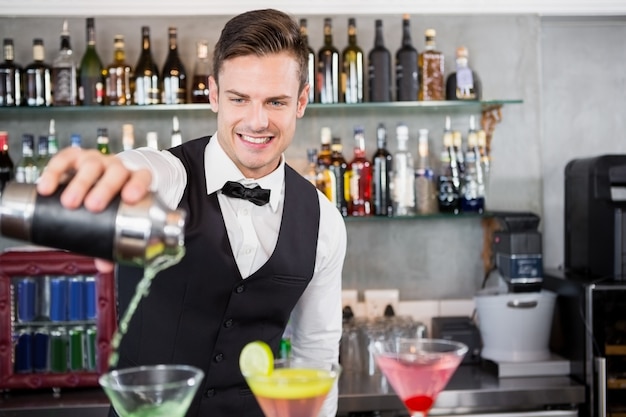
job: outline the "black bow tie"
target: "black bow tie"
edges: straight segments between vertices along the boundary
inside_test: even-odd
[[[248,200],[257,205],[260,206],[267,204],[270,198],[270,190],[264,189],[257,185],[255,188],[248,188],[237,182],[227,181],[221,190],[224,195],[231,197],[244,199]]]

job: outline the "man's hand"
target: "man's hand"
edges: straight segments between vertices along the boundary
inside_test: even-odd
[[[103,211],[115,196],[121,193],[122,200],[128,204],[134,204],[140,201],[148,193],[152,178],[150,171],[142,170],[132,171],[125,167],[121,160],[113,155],[103,155],[99,151],[70,147],[62,150],[49,161],[37,183],[37,189],[38,193],[45,196],[53,193],[60,184],[67,183],[66,187],[61,196],[61,204],[68,209],[74,209],[83,205],[88,211],[97,212]],[[114,266],[110,261],[96,260],[96,267],[101,272],[111,272]]]

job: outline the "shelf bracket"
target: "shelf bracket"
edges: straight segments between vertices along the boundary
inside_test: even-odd
[[[491,142],[493,134],[495,130],[496,125],[502,121],[502,115],[501,111],[502,107],[502,104],[489,104],[482,107],[481,127],[485,131],[486,135],[486,147],[487,155],[491,155]]]

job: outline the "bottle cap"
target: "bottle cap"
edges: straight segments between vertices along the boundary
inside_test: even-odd
[[[330,144],[332,140],[332,132],[330,127],[322,127],[321,130],[321,143],[324,144]]]
[[[462,144],[462,137],[461,132],[457,131],[454,131],[452,135],[453,139],[453,143],[455,147],[460,148],[461,148]]]
[[[436,37],[436,30],[431,28],[430,28],[425,30],[425,37],[430,38],[432,38]]]
[[[468,50],[465,46],[461,46],[456,49],[456,57],[459,58],[468,58],[469,52],[468,54]]]
[[[147,146],[152,148],[154,149],[158,149],[158,136],[157,132],[153,131],[149,131],[151,132],[147,132],[146,140],[147,142]]]
[[[404,124],[399,124],[396,128],[396,135],[399,140],[407,140],[408,138],[409,133],[408,126]]]

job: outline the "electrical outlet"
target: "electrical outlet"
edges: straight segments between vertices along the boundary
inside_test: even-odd
[[[349,306],[355,316],[357,314],[358,292],[359,291],[350,289],[348,290],[342,290],[342,310]]]
[[[382,289],[380,290],[365,290],[364,293],[366,313],[367,317],[371,319],[384,316],[385,309],[389,306],[393,307],[394,314],[398,314],[399,300],[399,290],[395,289]]]

